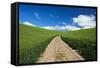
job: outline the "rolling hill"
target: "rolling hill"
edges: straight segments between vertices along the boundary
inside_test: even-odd
[[[94,28],[90,28],[92,29],[84,29],[75,31],[71,31],[64,34],[63,33],[62,39],[67,43],[74,49],[78,51],[85,59],[86,60],[96,60],[97,56],[96,58],[96,52],[97,48],[96,45],[97,47],[96,42],[96,29]]]
[[[47,30],[36,27],[34,27],[26,25],[20,24],[19,27],[19,63],[22,64],[20,63],[24,64],[23,63],[27,64],[28,63],[32,63],[36,61],[37,61],[37,59],[43,51],[44,51],[48,44],[52,39],[54,37],[58,34],[58,32]]]
[[[35,63],[40,56],[45,50],[45,49],[51,40],[56,36],[61,36],[62,40],[63,40],[71,46],[69,47],[71,47],[79,52],[79,54],[80,54],[87,60],[95,60],[96,58],[96,34],[95,30],[96,32],[95,28],[89,29],[85,29],[74,31],[64,32],[56,31],[48,30],[36,27],[34,27],[22,24],[19,24],[19,62],[20,64],[24,64]]]

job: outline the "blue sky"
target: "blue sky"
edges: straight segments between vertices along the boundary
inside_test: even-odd
[[[19,22],[24,24],[34,26],[43,28],[53,30],[75,30],[85,28],[91,28],[95,27],[95,23],[96,23],[95,19],[96,13],[96,9],[90,8],[83,8],[69,7],[65,7],[49,6],[44,6],[34,5],[20,4],[19,7]]]

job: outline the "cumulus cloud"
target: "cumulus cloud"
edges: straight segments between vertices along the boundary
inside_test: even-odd
[[[40,19],[40,17],[38,13],[36,11],[34,14],[37,19]]]
[[[69,30],[79,30],[81,28],[74,26],[70,25],[66,25],[66,29]]]
[[[80,27],[87,28],[92,28],[96,26],[95,16],[93,15],[78,15],[80,16],[76,17],[73,18],[73,22],[78,24]]]
[[[75,26],[70,25],[66,25],[62,26],[57,25],[55,26],[48,26],[42,27],[42,28],[50,30],[67,30],[65,31],[73,30],[77,30],[81,29]]]
[[[23,24],[31,26],[35,26],[36,25],[29,23],[31,22],[25,21]]]
[[[60,26],[56,25],[57,26],[45,26],[41,28],[52,30],[64,30],[64,26]]]

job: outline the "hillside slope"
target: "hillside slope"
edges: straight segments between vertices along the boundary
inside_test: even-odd
[[[75,31],[71,31],[66,33],[62,35],[62,39],[67,43],[74,49],[78,51],[85,59],[86,60],[96,60],[97,57],[96,54],[97,47],[96,42],[96,29],[94,28],[90,28],[92,29],[84,29]]]
[[[77,50],[79,54],[80,54],[87,60],[96,60],[96,34],[95,30],[96,32],[95,28],[91,29],[86,29],[74,31],[64,32],[56,31],[48,30],[36,27],[29,26],[27,25],[19,24],[19,62],[20,64],[24,64],[35,63],[40,56],[40,54],[44,52],[47,46],[50,42],[55,36],[61,36],[62,40],[63,40],[71,46],[69,47],[71,47],[76,50]]]
[[[29,26],[21,24],[19,26],[19,63],[21,64],[34,63],[36,60],[37,62],[37,59],[40,55],[45,49],[48,44],[51,40],[56,34],[55,35],[55,31],[52,31],[43,29],[36,27]]]

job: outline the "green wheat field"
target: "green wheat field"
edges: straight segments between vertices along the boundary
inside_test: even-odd
[[[36,63],[37,59],[41,56],[39,55],[44,52],[47,46],[53,38],[57,36],[61,36],[62,40],[66,42],[68,44],[69,44],[70,47],[76,50],[77,50],[77,52],[85,58],[85,60],[89,61],[90,60],[96,60],[97,57],[96,54],[97,47],[96,42],[96,28],[84,29],[73,31],[66,31],[68,32],[59,31],[47,30],[42,28],[29,26],[28,25],[20,24],[19,25],[19,63],[21,64],[25,64]]]

